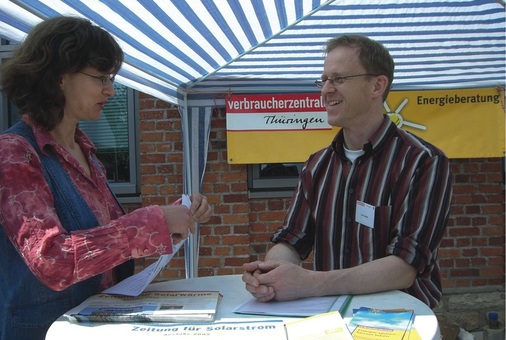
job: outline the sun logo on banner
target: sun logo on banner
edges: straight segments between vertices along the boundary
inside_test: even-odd
[[[392,112],[388,105],[386,101],[383,103],[386,113],[390,118],[394,124],[395,124],[400,128],[404,125],[417,129],[425,131],[427,127],[423,125],[411,122],[404,120],[404,119],[400,112],[408,102],[408,98],[405,98],[397,108],[394,112]]]

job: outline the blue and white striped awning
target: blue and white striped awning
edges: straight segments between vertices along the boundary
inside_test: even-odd
[[[347,33],[365,34],[381,42],[389,48],[396,62],[394,89],[439,89],[505,86],[505,16],[504,1],[492,0],[394,0],[376,1],[354,0],[141,0],[41,0],[11,1],[1,0],[0,5],[0,37],[15,42],[21,41],[32,26],[44,18],[60,15],[74,15],[86,17],[112,33],[120,43],[126,54],[125,63],[117,79],[121,83],[172,103],[180,104],[189,98],[221,98],[228,93],[267,93],[317,91],[312,82],[321,75],[323,61],[323,46],[328,38]]]

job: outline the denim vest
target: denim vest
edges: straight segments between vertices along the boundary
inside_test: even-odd
[[[27,266],[11,243],[3,228],[0,229],[0,340],[44,339],[48,328],[55,320],[68,310],[76,306],[90,296],[98,293],[101,280],[101,274],[75,284],[62,291],[54,291],[46,286],[37,279]],[[55,208],[62,225],[68,232],[98,226],[98,221],[64,169],[54,155],[47,156],[41,153],[31,128],[23,122],[18,122],[5,132],[21,135],[29,141],[37,152],[40,158],[45,178],[53,195]],[[133,274],[133,261],[129,261],[121,269],[121,276],[125,277]]]

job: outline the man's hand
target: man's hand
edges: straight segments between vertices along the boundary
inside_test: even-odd
[[[242,278],[246,285],[246,289],[258,300],[263,302],[271,300],[282,301],[291,300],[309,296],[313,296],[313,276],[314,272],[307,270],[296,264],[284,261],[268,261],[264,262],[255,262],[244,264],[243,267],[245,271]]]
[[[259,261],[243,264],[243,268],[245,271],[242,276],[242,280],[246,285],[246,290],[252,294],[257,300],[264,302],[271,300],[275,297],[273,288],[263,284],[260,284],[258,277],[261,273],[259,266],[262,262]]]

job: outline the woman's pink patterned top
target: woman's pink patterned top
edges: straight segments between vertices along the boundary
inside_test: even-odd
[[[124,215],[107,186],[106,179],[89,156],[96,151],[88,137],[81,130],[76,129],[75,139],[85,154],[91,169],[91,177],[87,175],[75,158],[57,143],[45,129],[35,127],[28,117],[24,115],[23,120],[33,128],[37,143],[42,151],[47,144],[52,147],[63,166],[98,220],[99,226],[86,230],[68,233],[61,225],[55,210],[52,196],[43,174],[40,160],[30,143],[22,137],[12,134],[0,134],[0,223],[29,268],[41,281],[54,290],[62,290],[73,284],[103,272],[102,289],[115,283],[110,270],[129,259],[172,253],[172,246],[170,234],[162,212],[159,206],[148,206]]]

